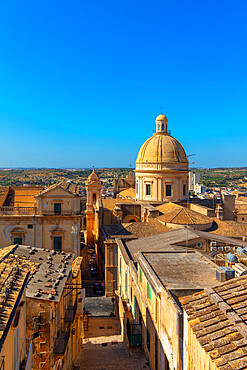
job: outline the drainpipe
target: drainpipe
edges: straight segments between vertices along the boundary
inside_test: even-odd
[[[34,247],[36,247],[36,222],[35,213],[34,216]]]

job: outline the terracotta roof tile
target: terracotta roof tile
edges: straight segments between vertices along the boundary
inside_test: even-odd
[[[211,233],[218,234],[225,236],[236,238],[241,238],[241,240],[243,236],[247,236],[247,224],[239,222],[233,221],[222,221],[216,218],[212,218],[214,222],[213,226],[208,230],[207,231]]]
[[[247,347],[247,324],[245,320],[247,319],[247,295],[247,277],[242,277],[223,283],[215,288],[206,290],[208,294],[202,292],[200,300],[196,294],[189,297],[179,298],[188,316],[188,321],[200,344],[209,355],[217,367],[226,369],[245,368],[247,363],[246,361]],[[222,303],[228,305],[229,309],[225,312],[221,311]]]
[[[136,196],[136,193],[134,188],[130,188],[126,189],[122,191],[117,195],[122,197],[118,197],[120,198],[123,197],[128,199],[128,197],[132,198],[133,200]]]
[[[157,207],[161,214],[158,218],[161,221],[166,223],[170,223],[182,225],[186,225],[188,221],[189,226],[190,225],[206,224],[210,224],[213,222],[211,217],[206,216],[201,214],[197,212],[173,203],[167,203],[161,205]]]

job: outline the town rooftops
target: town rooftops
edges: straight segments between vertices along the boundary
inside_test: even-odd
[[[37,270],[32,276],[28,283],[27,287],[26,296],[29,298],[33,298],[52,301],[59,302],[65,286],[68,277],[71,272],[73,257],[72,253],[58,252],[53,250],[43,249],[20,245],[15,248],[13,252],[15,255],[24,257],[31,262],[38,264]]]
[[[176,251],[154,252],[145,252],[137,254],[137,260],[142,268],[147,263],[151,268],[150,271],[154,271],[154,273],[166,288],[178,296],[182,294],[178,291],[191,290],[201,290],[208,286],[212,286],[217,285],[218,281],[216,279],[216,265],[199,253],[191,250],[186,251],[184,250]]]
[[[188,225],[211,225],[213,221],[212,222],[212,218],[209,217],[195,211],[186,208],[182,206],[178,205],[174,203],[167,203],[161,205],[157,207],[161,214],[158,218],[161,222],[174,224],[181,225],[186,225],[188,222]]]
[[[212,226],[213,227],[208,230],[210,233],[221,234],[219,235],[230,237],[242,239],[245,236],[247,236],[247,224],[245,223],[233,221],[223,221],[213,217],[214,223]]]
[[[188,240],[188,246],[197,247],[197,243],[199,243],[203,240],[210,242],[214,241],[228,245],[242,247],[247,247],[247,242],[236,239],[231,238],[224,236],[202,231],[184,228],[180,228],[175,230],[174,230],[149,236],[127,241],[123,239],[116,239],[119,247],[123,254],[123,255],[127,262],[130,260],[136,260],[136,253],[141,252],[153,252],[176,251],[180,251],[184,249]]]
[[[136,260],[136,253],[141,252],[148,252],[146,251],[159,252],[166,251],[181,250],[181,247],[177,247],[177,244],[184,243],[187,237],[189,241],[198,239],[198,236],[189,230],[188,229],[188,234],[186,229],[181,228],[176,230],[170,231],[163,233],[158,233],[158,234],[140,238],[134,240],[128,241],[117,240],[117,243],[124,255],[124,250],[127,250],[127,255],[125,253],[126,259]]]
[[[0,186],[0,207],[4,206],[3,205],[9,190],[9,187],[7,186]]]
[[[241,277],[221,284],[214,288],[208,288],[201,292],[187,297],[179,298],[188,317],[188,323],[202,348],[206,351],[215,365],[221,369],[247,369],[247,277]]]
[[[3,205],[5,207],[34,207],[35,203],[35,196],[41,192],[44,188],[40,186],[12,186],[8,188],[8,193],[6,197],[5,198]]]
[[[102,227],[107,238],[116,238],[133,239],[141,237],[145,237],[150,235],[154,235],[159,233],[166,232],[173,229],[167,227],[162,224],[154,218],[146,222],[135,222],[119,224],[103,225]]]
[[[130,198],[135,199],[136,195],[136,192],[134,188],[130,187],[131,188],[128,188],[124,190],[123,190],[117,195],[120,199],[122,197],[128,199]]]
[[[14,246],[5,248],[1,249],[0,276],[0,352],[3,345],[11,325],[15,326],[15,319],[21,300],[29,274],[35,267],[31,263],[21,256],[16,256],[10,253]]]

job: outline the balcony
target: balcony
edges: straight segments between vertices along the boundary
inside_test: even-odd
[[[64,210],[63,210],[60,212],[52,210],[42,210],[44,211],[40,212],[42,215],[49,216],[68,216],[79,215],[80,213],[80,211]]]
[[[43,210],[43,212],[42,212],[35,207],[18,207],[6,206],[4,207],[0,207],[0,216],[5,216],[12,215],[10,216],[29,215],[36,215],[55,216],[68,216],[79,215],[80,211],[75,212],[71,210],[65,210],[60,213],[58,213],[53,210]]]
[[[11,215],[15,215],[13,216],[20,215],[36,215],[37,213],[37,208],[35,207],[16,207],[7,206],[3,207],[0,207],[0,216]]]

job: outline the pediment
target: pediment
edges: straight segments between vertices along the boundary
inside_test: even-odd
[[[57,197],[55,198],[64,197],[73,197],[76,195],[69,191],[70,190],[65,189],[58,185],[56,185],[50,187],[39,194],[38,193],[37,197],[42,197],[40,198],[47,197]]]

